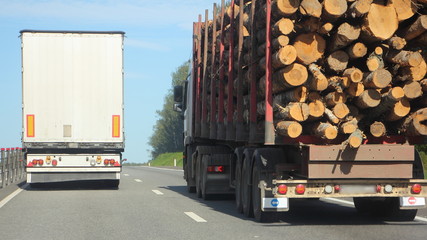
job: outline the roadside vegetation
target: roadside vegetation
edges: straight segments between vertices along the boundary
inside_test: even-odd
[[[174,166],[174,159],[176,159],[176,162],[177,166],[182,167],[183,165],[182,152],[176,152],[172,153],[165,153],[161,154],[151,161],[149,162],[151,166]]]
[[[427,178],[427,145],[417,145],[416,147],[420,154],[420,156],[423,162],[424,170],[424,175],[426,180]]]

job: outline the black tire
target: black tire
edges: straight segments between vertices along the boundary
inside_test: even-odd
[[[261,191],[258,185],[261,179],[260,172],[257,166],[257,164],[254,164],[252,175],[252,193],[253,213],[256,220],[256,221],[264,223],[267,222],[276,222],[278,219],[278,213],[276,212],[263,212],[261,209]]]
[[[209,160],[210,156],[208,155],[204,155],[202,159],[201,166],[201,179],[200,183],[202,199],[204,200],[208,200],[210,199],[210,195],[207,193],[206,189],[207,173],[206,168],[207,170],[207,164]]]
[[[252,173],[251,164],[252,158],[245,156],[243,163],[242,174],[242,185],[241,189],[242,189],[241,193],[242,199],[242,206],[243,214],[247,217],[254,217],[253,213],[251,187],[250,180],[251,182]]]
[[[236,208],[239,214],[243,212],[242,196],[241,191],[242,193],[242,161],[241,157],[238,157],[236,165],[235,174],[235,196]]]
[[[194,182],[193,178],[192,180],[191,168],[191,164],[193,160],[193,154],[192,147],[188,146],[190,147],[185,148],[187,149],[186,154],[187,160],[185,163],[183,167],[184,171],[184,175],[187,185],[187,191],[190,193],[194,193],[196,192],[196,188]],[[190,160],[192,161],[188,161],[188,158],[192,159]]]
[[[353,200],[356,209],[359,213],[364,214],[373,213],[374,209],[375,206],[379,204],[375,204],[375,203],[372,199],[368,198],[354,197]]]
[[[119,188],[120,180],[107,180],[105,184],[108,188],[117,189]]]
[[[400,202],[399,198],[395,197],[397,198],[386,198],[386,199],[384,203],[385,209],[385,218],[386,220],[395,221],[413,221],[417,214],[418,209],[406,209],[404,210],[400,209]]]
[[[196,195],[199,199],[200,198],[202,197],[201,186],[200,182],[201,178],[200,174],[201,172],[201,168],[200,164],[201,156],[199,155],[197,155],[196,166],[196,171],[195,175],[196,187],[195,185]]]

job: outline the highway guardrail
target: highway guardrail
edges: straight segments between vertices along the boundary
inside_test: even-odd
[[[0,161],[0,175],[1,177],[0,188],[4,188],[8,185],[17,181],[21,180],[25,175],[25,167],[24,156],[21,148],[1,148],[0,155],[1,156]]]

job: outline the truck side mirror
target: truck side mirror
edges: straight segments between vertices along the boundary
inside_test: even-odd
[[[175,103],[173,107],[173,110],[177,112],[182,112],[182,103]]]
[[[177,103],[182,103],[183,95],[183,86],[178,85],[180,86],[175,86],[174,89],[174,102]]]

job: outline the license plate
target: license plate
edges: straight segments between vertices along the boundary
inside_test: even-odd
[[[426,199],[422,197],[415,197],[411,196],[413,197],[400,197],[400,206],[403,207],[425,207],[426,203]]]
[[[377,193],[377,190],[375,185],[341,185],[340,193],[345,194],[373,194]]]
[[[289,209],[289,199],[287,198],[263,198],[262,201],[262,208],[265,209]]]

